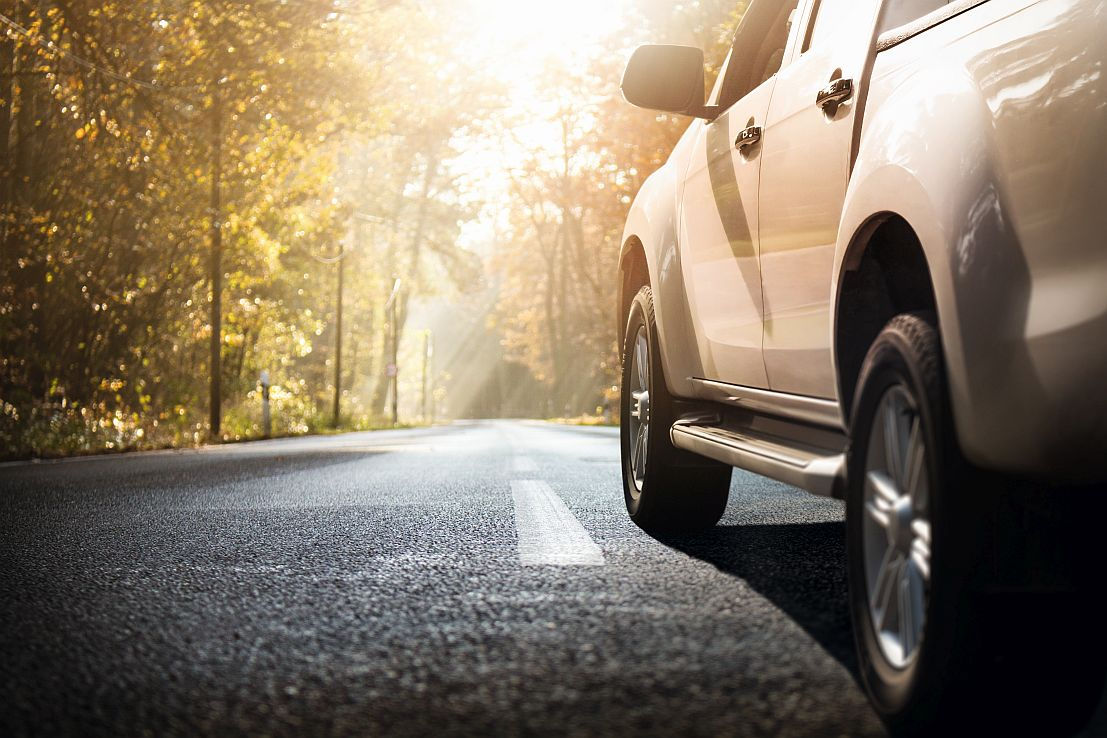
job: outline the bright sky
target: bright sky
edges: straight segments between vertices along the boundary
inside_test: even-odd
[[[556,0],[549,2],[530,0],[465,0],[478,20],[483,38],[478,41],[488,44],[487,49],[515,50],[499,70],[499,74],[509,80],[525,83],[527,78],[541,71],[541,67],[551,58],[572,59],[594,42],[615,29],[629,4],[628,0]]]
[[[522,148],[556,152],[560,145],[560,130],[541,121],[551,105],[539,83],[547,69],[584,64],[598,42],[617,29],[632,0],[555,0],[546,3],[533,0],[437,0],[450,3],[451,12],[474,21],[456,32],[465,34],[459,43],[483,71],[506,85],[511,107],[504,115],[511,121],[512,135],[494,139],[474,139],[457,142],[464,153],[451,165],[468,179],[475,195],[487,205],[482,217],[464,224],[458,241],[463,247],[485,256],[502,231],[504,212],[500,209],[510,196],[508,170],[518,166],[524,155]],[[434,298],[413,304],[408,325],[433,329],[438,345],[436,363],[449,367],[462,347],[458,310],[451,299]],[[474,384],[468,390],[475,393],[498,359],[494,351],[480,357],[488,366],[475,368],[471,353],[466,359]],[[464,403],[465,383],[454,387],[453,400],[459,409]],[[420,346],[407,346],[405,350],[418,351]],[[405,396],[418,397],[414,390]],[[405,335],[420,335],[409,330]]]
[[[475,22],[473,52],[488,59],[484,70],[507,86],[511,107],[507,114],[518,121],[512,128],[513,138],[526,147],[556,151],[560,143],[559,128],[539,122],[553,101],[545,99],[539,82],[548,68],[575,64],[584,64],[595,44],[618,28],[632,0],[555,0],[549,3],[530,0],[462,0]],[[513,141],[506,140],[474,146],[455,163],[456,168],[480,181],[484,199],[493,201],[502,198],[506,185],[506,171],[518,163],[522,155]],[[469,225],[462,237],[467,246],[480,250],[488,241],[494,226],[486,219]]]

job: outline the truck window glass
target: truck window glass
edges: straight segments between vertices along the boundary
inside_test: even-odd
[[[732,56],[719,100],[720,106],[729,107],[779,71],[787,45],[793,15],[798,5],[798,0],[761,0],[752,4],[738,30],[732,50]]]
[[[733,53],[733,48],[728,53],[724,61],[719,70],[718,75],[712,88],[708,100],[708,104],[713,105],[718,105],[722,91],[723,84],[726,77]]]
[[[883,21],[881,25],[880,32],[904,25],[949,4],[950,0],[889,0],[886,4]]]
[[[817,0],[813,15],[814,21],[809,25],[802,49],[803,53],[813,47],[820,47],[834,43],[834,39],[848,29],[851,24],[856,22],[860,12],[866,10],[866,6],[872,7],[873,0]],[[890,0],[891,5],[935,6],[945,4],[945,0]],[[922,11],[920,15],[930,11],[931,7]]]

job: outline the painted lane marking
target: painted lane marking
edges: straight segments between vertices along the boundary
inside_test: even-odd
[[[602,552],[562,500],[546,482],[534,480],[514,480],[511,484],[514,503],[519,555],[523,566],[599,566],[605,564]]]
[[[518,456],[513,458],[512,467],[512,472],[527,473],[537,472],[538,468],[536,463],[532,458],[525,456]]]

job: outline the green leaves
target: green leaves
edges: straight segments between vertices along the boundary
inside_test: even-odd
[[[66,438],[86,428],[90,445],[106,445],[101,419],[117,418],[137,432],[110,440],[110,444],[190,442],[206,412],[207,256],[212,145],[207,113],[217,97],[225,109],[222,141],[227,339],[224,346],[225,385],[230,405],[243,400],[255,368],[311,357],[333,298],[330,270],[305,258],[311,250],[330,250],[346,231],[348,214],[333,201],[336,158],[344,146],[385,126],[369,50],[388,44],[372,15],[344,16],[330,0],[244,3],[228,0],[149,0],[133,3],[83,1],[32,3],[17,1],[12,20],[23,30],[0,35],[0,69],[16,71],[0,81],[0,239],[0,398],[15,410],[0,417],[15,453],[41,452],[53,443],[51,433],[33,431],[48,417],[65,418]],[[172,424],[154,425],[165,407],[184,408]],[[375,2],[343,3],[371,11]],[[380,14],[391,24],[396,9]]]

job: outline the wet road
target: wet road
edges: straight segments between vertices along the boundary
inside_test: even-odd
[[[411,430],[262,442],[185,452],[165,452],[0,468],[0,734],[432,734],[880,735],[881,728],[855,680],[844,572],[842,505],[736,471],[728,510],[719,528],[698,537],[659,541],[638,530],[626,517],[621,497],[616,431],[499,420]]]

